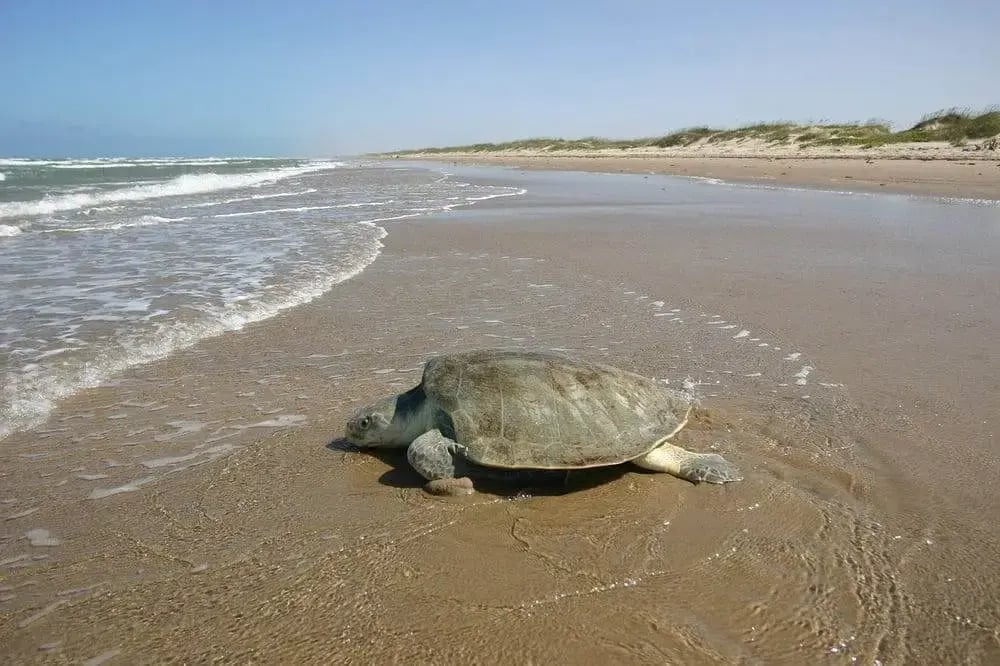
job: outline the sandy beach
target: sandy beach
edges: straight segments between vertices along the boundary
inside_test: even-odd
[[[214,660],[242,663],[996,663],[1000,658],[1000,544],[997,440],[1000,361],[994,350],[1000,316],[1000,209],[994,203],[906,195],[1000,199],[998,163],[689,160],[473,159],[522,169],[444,165],[463,179],[523,188],[528,193],[429,216],[387,223],[383,252],[371,266],[312,302],[200,343],[65,400],[44,426],[10,436],[0,447],[0,651],[7,663],[199,663]],[[344,421],[359,405],[417,384],[422,363],[432,354],[485,347],[557,349],[696,388],[699,410],[677,443],[697,451],[719,451],[742,468],[746,480],[723,487],[693,484],[627,466],[575,474],[553,487],[484,487],[468,498],[430,497],[400,452],[375,456],[342,443]],[[759,188],[658,175],[665,173],[857,192]]]
[[[757,155],[740,155],[728,156],[679,153],[606,152],[580,155],[571,153],[554,154],[535,152],[509,153],[468,153],[416,155],[407,158],[467,165],[505,166],[526,169],[589,171],[594,172],[655,174],[707,178],[777,187],[804,187],[840,191],[877,191],[948,197],[1000,199],[1000,157],[993,151],[978,153],[949,153],[947,157],[901,157],[896,152],[880,151],[834,156],[827,152],[817,155],[796,156],[792,153],[768,149]]]

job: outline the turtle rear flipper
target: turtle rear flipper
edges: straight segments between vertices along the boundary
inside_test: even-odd
[[[668,443],[666,443],[633,460],[635,464],[645,469],[664,472],[695,483],[706,482],[719,484],[740,481],[743,477],[737,468],[720,455],[712,453],[696,453]]]

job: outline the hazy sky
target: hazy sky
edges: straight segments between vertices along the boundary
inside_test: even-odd
[[[937,108],[956,105],[979,107],[1000,102],[1000,3],[996,0],[813,3],[807,0],[771,2],[563,1],[499,2],[171,0],[158,1],[0,0],[0,155],[86,155],[243,154],[325,155],[539,136],[645,137],[696,124],[728,126],[763,120],[863,120],[878,116],[904,127]]]

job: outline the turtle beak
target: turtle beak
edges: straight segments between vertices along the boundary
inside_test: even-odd
[[[352,419],[346,425],[344,433],[344,439],[355,446],[362,447],[364,446],[363,438],[359,436],[359,430],[354,420]]]

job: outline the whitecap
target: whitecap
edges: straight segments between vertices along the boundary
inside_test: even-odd
[[[0,218],[50,214],[62,211],[74,210],[103,204],[126,201],[137,201],[156,198],[205,193],[220,190],[257,186],[316,171],[334,168],[343,164],[336,162],[323,162],[296,167],[286,167],[250,173],[234,174],[201,173],[180,175],[170,180],[105,191],[58,195],[39,200],[0,203]]]

